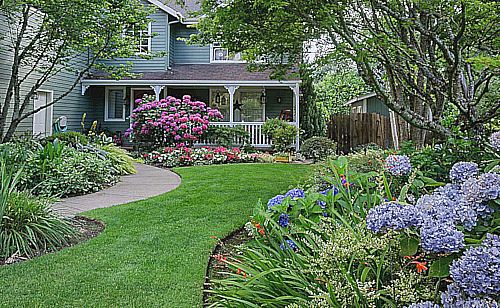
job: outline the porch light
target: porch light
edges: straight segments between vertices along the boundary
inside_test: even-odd
[[[263,88],[262,93],[260,98],[260,102],[262,105],[266,104],[267,97],[266,94],[266,90],[264,89]]]
[[[234,109],[240,110],[241,112],[241,108],[243,107],[243,104],[239,103],[239,102],[237,99],[234,105]]]
[[[218,90],[215,98],[215,103],[218,105],[222,104],[221,103],[221,96],[219,91]]]
[[[222,101],[221,104],[222,105],[224,106],[227,105],[227,100],[225,96],[223,96],[221,100]]]
[[[282,103],[282,98],[281,97],[277,97],[277,103],[280,104]]]

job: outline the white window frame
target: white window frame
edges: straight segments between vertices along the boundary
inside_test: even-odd
[[[242,60],[216,60],[214,56],[214,49],[218,48],[227,50],[227,48],[223,48],[220,44],[216,43],[212,43],[211,45],[210,43],[210,63],[246,63],[246,61]],[[240,54],[240,58],[241,58],[241,54],[239,53],[236,54]],[[229,51],[228,54],[229,56]]]
[[[125,100],[126,94],[126,88],[124,87],[118,87],[114,86],[116,87],[106,87],[105,90],[105,95],[104,118],[105,122],[125,122],[126,120],[126,105],[124,100],[123,103],[123,110],[122,117],[120,118],[109,118],[109,92],[112,90],[122,90],[123,92],[123,97]]]
[[[139,32],[139,42],[140,43],[135,46],[136,50],[137,50],[135,54],[138,55],[145,55],[151,53],[152,49],[152,22],[150,22],[149,24],[148,22],[147,30],[138,30],[133,29],[131,30],[125,31],[124,36],[126,35],[126,32],[132,32],[133,36],[134,35],[137,30]],[[145,52],[141,51],[142,48],[147,46],[141,44],[143,40],[141,38],[144,32],[145,32],[147,31],[147,37],[148,35],[147,42],[148,40],[147,48],[147,52]]]

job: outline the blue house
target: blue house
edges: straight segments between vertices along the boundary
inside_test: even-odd
[[[190,17],[192,12],[199,10],[198,0],[187,0],[183,6],[179,6],[175,0],[143,0],[145,5],[154,6],[157,10],[150,16],[151,22],[148,28],[138,32],[145,37],[137,46],[137,56],[129,59],[101,60],[104,64],[113,66],[131,63],[135,77],[118,80],[110,78],[100,72],[93,72],[82,80],[79,86],[62,101],[22,122],[18,129],[39,135],[48,135],[52,133],[52,124],[59,118],[63,116],[67,118],[68,130],[80,130],[82,115],[86,114],[87,125],[92,121],[98,121],[100,129],[119,134],[124,132],[131,126],[130,117],[132,110],[136,107],[135,100],[146,95],[151,95],[159,99],[169,96],[181,97],[188,94],[196,99],[205,102],[213,108],[218,108],[224,116],[223,120],[212,125],[231,127],[241,125],[251,134],[251,143],[257,147],[270,147],[269,140],[262,134],[262,126],[266,119],[280,117],[289,121],[291,125],[299,126],[299,90],[300,80],[272,80],[269,72],[250,72],[239,54],[230,55],[226,49],[215,42],[208,46],[187,45],[185,40],[198,31],[194,28],[197,20]],[[37,93],[33,99],[33,107],[42,106],[65,91],[74,79],[74,74],[62,72],[47,82]],[[2,54],[0,58],[0,68],[9,66],[9,54]],[[0,31],[8,28],[6,21],[0,18]],[[156,56],[151,59],[146,59],[140,55],[148,53]],[[0,99],[4,92],[4,84],[0,83]],[[85,61],[85,55],[82,56],[78,61]]]
[[[133,62],[132,72],[137,73],[137,77],[119,80],[111,79],[97,73],[81,81],[81,94],[90,100],[95,107],[91,116],[97,120],[103,128],[116,132],[124,132],[130,125],[129,117],[137,98],[141,98],[146,94],[160,99],[169,96],[181,97],[185,95],[189,95],[220,110],[225,119],[213,125],[232,127],[241,124],[251,135],[251,143],[257,147],[269,147],[269,141],[262,133],[262,125],[266,119],[279,117],[289,120],[292,125],[299,125],[299,88],[300,80],[271,80],[268,72],[249,72],[245,63],[238,54],[231,56],[226,49],[215,42],[209,46],[196,46],[186,44],[185,40],[192,34],[196,33],[195,25],[197,20],[189,17],[191,11],[199,10],[197,1],[187,1],[185,6],[176,5],[175,0],[169,1],[147,0],[148,5],[153,5],[157,7],[144,39],[137,47],[138,53],[162,53],[162,56],[146,60],[139,57],[132,59],[121,59],[103,62],[108,65],[118,65]]]

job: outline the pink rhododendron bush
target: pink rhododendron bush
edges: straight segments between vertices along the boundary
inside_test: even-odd
[[[185,95],[182,100],[170,96],[159,101],[150,101],[146,99],[140,99],[136,100],[138,107],[133,110],[131,117],[133,121],[132,126],[126,133],[126,137],[130,137],[132,141],[141,143],[158,148],[168,146],[175,146],[181,144],[192,144],[199,139],[207,132],[210,122],[222,119],[222,114],[216,109],[209,108],[205,103],[198,101],[193,101],[189,95]]]
[[[181,144],[179,147],[167,147],[162,150],[164,151],[155,151],[143,155],[144,160],[149,164],[165,167],[190,166],[197,165],[225,164],[232,163],[240,163],[261,162],[260,158],[262,154],[256,153],[249,154],[244,153],[238,148],[213,147],[193,148],[186,147]]]

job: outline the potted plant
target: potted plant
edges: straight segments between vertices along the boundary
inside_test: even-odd
[[[275,118],[277,119],[269,119],[264,123],[263,128],[263,133],[267,135],[271,139],[273,143],[273,148],[277,151],[276,155],[276,162],[291,162],[291,147],[298,133],[298,128],[285,121]]]

